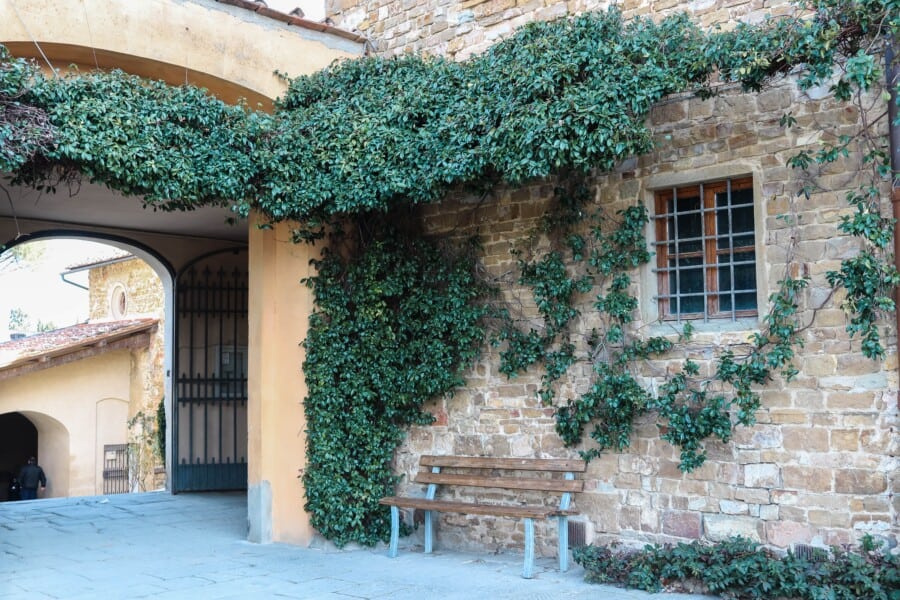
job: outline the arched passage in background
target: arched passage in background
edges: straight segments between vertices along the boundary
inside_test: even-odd
[[[165,412],[167,416],[172,414],[172,383],[171,379],[174,331],[174,281],[173,268],[158,252],[143,243],[120,236],[79,230],[52,229],[38,232],[7,242],[7,249],[26,243],[37,241],[68,240],[80,240],[103,244],[117,250],[122,250],[139,259],[159,278],[162,291],[159,305],[163,307],[158,329],[150,342],[160,347],[159,352],[148,354],[156,362],[146,365],[138,365],[136,372],[141,373],[142,380],[158,380],[162,390],[162,399],[165,403]],[[115,441],[119,446],[128,442],[126,433],[128,421],[135,416],[129,413],[129,403],[133,414],[139,408],[148,413],[155,408],[156,402],[151,406],[142,406],[147,403],[141,398],[129,398],[120,400],[125,407],[115,414],[121,413],[122,432]],[[98,481],[103,479],[103,464],[99,459],[95,465]],[[98,457],[104,453],[103,445],[111,440],[98,440],[89,441],[101,445],[97,450]],[[91,435],[90,431],[82,431],[75,429],[70,434],[76,436]],[[105,414],[108,410],[100,411],[102,397],[97,399],[98,420],[101,412]],[[62,488],[54,487],[58,495],[68,495],[68,491],[60,493]],[[105,429],[112,427],[107,422],[110,417],[106,414],[104,424]],[[99,423],[95,423],[94,434],[100,430]],[[172,464],[171,460],[167,457],[164,464]],[[4,470],[0,463],[0,474]],[[165,444],[168,449],[172,444]]]
[[[70,454],[70,433],[62,423],[53,417],[43,413],[24,410],[19,413],[36,429],[37,441],[37,451],[35,455],[47,478],[48,485],[43,497],[59,497],[68,495],[70,482],[69,458]]]
[[[312,295],[298,286],[297,280],[310,274],[311,249],[292,244],[289,226],[257,231],[255,222],[224,225],[225,208],[209,206],[189,213],[144,212],[138,199],[124,197],[97,184],[83,182],[75,199],[64,190],[35,197],[35,192],[11,187],[9,202],[0,202],[0,242],[50,228],[73,228],[124,235],[147,243],[179,271],[197,257],[212,250],[250,243],[251,298],[249,302],[248,463],[248,516],[251,541],[309,543],[314,533],[302,508],[303,487],[296,473],[304,467],[305,423],[300,397],[306,392],[300,367],[306,320],[312,309]],[[0,42],[12,49],[15,56],[39,57],[44,46],[53,65],[75,64],[82,70],[115,68],[176,84],[199,83],[224,100],[229,98],[226,87],[254,103],[254,94],[271,101],[283,93],[287,82],[277,74],[310,75],[337,60],[361,56],[365,50],[365,37],[261,8],[260,4],[237,1],[184,0],[31,0],[11,3],[15,13],[0,21]]]
[[[37,429],[29,419],[20,413],[15,412],[11,413],[0,414],[0,502],[8,499],[7,495],[11,477],[16,477],[21,466],[25,464],[29,456],[38,456],[38,434]]]

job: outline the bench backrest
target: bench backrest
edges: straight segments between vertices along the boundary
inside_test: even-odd
[[[575,473],[583,473],[586,469],[586,462],[575,459],[536,459],[422,455],[420,459],[420,470],[415,479],[417,483],[466,486],[518,490],[542,491],[566,493],[579,492],[583,490],[584,481],[574,479]],[[559,474],[563,477],[533,477],[543,473]],[[526,476],[510,476],[505,472],[521,472]],[[453,473],[442,472],[444,468],[453,469]],[[485,470],[497,473],[485,474]]]

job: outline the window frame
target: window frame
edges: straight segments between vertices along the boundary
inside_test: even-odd
[[[736,206],[748,206],[731,204],[730,194],[748,189],[753,191],[753,177],[748,175],[670,187],[654,191],[654,235],[657,260],[655,270],[657,286],[658,317],[663,321],[740,319],[759,317],[759,272],[754,268],[754,289],[733,289],[726,292],[732,298],[732,309],[722,311],[720,300],[725,294],[719,293],[719,274],[722,268],[718,261],[720,256],[729,256],[752,251],[754,255],[753,265],[759,261],[757,242],[759,233],[755,217],[755,194],[749,206],[754,209],[753,230],[738,235],[752,235],[751,245],[734,246],[733,241],[736,236],[732,231],[722,235],[718,232],[717,215],[723,210],[716,206],[716,195],[722,192],[729,192],[728,213]],[[703,270],[703,312],[672,312],[672,305],[679,297],[683,299],[683,294],[672,294],[669,281],[670,274],[679,270],[678,266],[670,267],[669,262],[673,258],[677,260],[687,258],[702,258],[699,268]],[[701,241],[701,249],[689,252],[670,252],[669,219],[675,215],[694,213],[698,211],[669,212],[667,204],[679,197],[700,197],[701,230],[699,238],[689,238]],[[756,298],[756,309],[736,309],[736,295],[753,293]],[[734,266],[752,264],[731,259],[727,266],[732,269],[731,275],[732,289],[735,285]],[[719,248],[717,241],[724,238],[732,240],[726,248]],[[680,242],[676,233],[675,246]]]
[[[109,314],[111,318],[121,320],[127,318],[130,301],[128,291],[125,285],[120,282],[115,282],[112,286],[109,293]]]

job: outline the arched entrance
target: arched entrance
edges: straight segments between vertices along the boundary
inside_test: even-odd
[[[61,421],[45,413],[32,410],[22,410],[0,414],[0,475],[2,487],[0,498],[5,501],[10,475],[17,475],[20,467],[32,456],[36,457],[47,477],[48,486],[41,497],[59,497],[69,495],[70,484],[72,477],[69,466],[69,458],[72,452],[69,430]]]
[[[24,410],[20,413],[31,422],[37,431],[38,450],[35,454],[47,477],[46,497],[56,497],[69,495],[72,475],[69,468],[69,459],[72,451],[71,446],[70,432],[62,422],[47,414],[33,411]]]
[[[0,501],[8,500],[8,490],[11,478],[16,477],[21,467],[30,456],[38,456],[38,435],[37,430],[33,423],[19,412],[0,414]]]
[[[44,415],[61,423],[71,437],[64,449],[67,459],[60,461],[70,476],[71,485],[63,487],[55,476],[51,492],[57,496],[104,494],[156,489],[167,481],[157,450],[156,425],[158,410],[172,384],[166,374],[171,371],[173,269],[155,251],[127,238],[73,230],[39,231],[9,243],[14,248],[40,243],[40,247],[22,264],[35,266],[41,275],[27,285],[9,285],[4,296],[5,305],[21,307],[29,315],[32,308],[56,311],[47,321],[56,324],[3,346],[0,364],[0,411],[13,410]],[[68,296],[69,284],[82,289],[77,296]],[[25,456],[39,456],[36,442]],[[119,290],[127,302],[115,302]],[[64,299],[44,304],[44,297]],[[51,270],[39,268],[44,261],[52,265]],[[28,432],[27,421],[16,430]],[[16,448],[23,444],[14,438]]]
[[[208,207],[189,212],[172,213],[143,211],[139,199],[127,198],[104,187],[83,182],[75,199],[63,188],[57,194],[10,188],[8,202],[0,202],[0,240],[15,240],[41,230],[74,228],[99,234],[122,235],[155,250],[178,272],[204,253],[250,243],[250,281],[248,353],[248,514],[251,540],[307,543],[313,535],[302,509],[303,488],[296,474],[304,466],[305,427],[302,406],[305,383],[298,367],[302,362],[301,342],[313,299],[297,282],[309,274],[313,249],[294,246],[288,226],[267,232],[256,228],[257,222],[238,222],[239,226],[226,226],[226,217],[235,217],[220,207]],[[313,73],[339,59],[363,55],[365,38],[320,24],[299,22],[285,15],[280,18],[252,3],[166,0],[147,2],[112,0],[102,3],[67,0],[36,0],[16,4],[15,16],[0,22],[0,42],[14,49],[14,55],[35,57],[49,52],[46,62],[56,65],[77,64],[82,70],[114,68],[175,83],[201,83],[222,99],[234,97],[275,99],[284,91],[287,82],[277,74],[296,76]],[[169,434],[167,465],[173,465],[172,440]],[[166,340],[171,349],[175,337]],[[176,376],[173,367],[166,377]]]
[[[246,247],[210,253],[190,263],[178,274],[176,289],[176,330],[173,440],[175,444],[172,471],[174,492],[247,489],[247,485],[248,315],[248,268]]]

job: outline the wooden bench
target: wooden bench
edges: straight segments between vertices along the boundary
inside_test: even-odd
[[[422,455],[419,464],[420,470],[413,481],[428,485],[425,497],[412,497],[394,496],[381,499],[380,504],[391,506],[391,533],[389,556],[396,557],[398,553],[399,531],[399,507],[425,510],[425,553],[432,553],[433,512],[449,512],[525,519],[525,552],[523,578],[531,578],[533,574],[534,552],[534,519],[558,518],[559,542],[559,565],[562,572],[568,569],[568,532],[567,517],[577,513],[569,508],[572,494],[583,490],[583,480],[575,480],[575,474],[585,472],[586,464],[583,460],[504,458]],[[468,487],[515,491],[548,492],[561,494],[558,506],[449,501],[434,499],[438,485]]]

